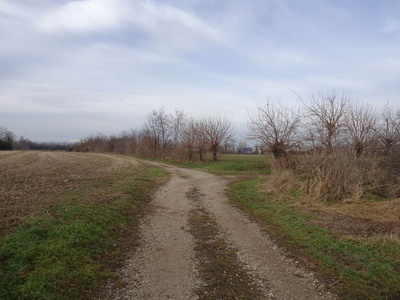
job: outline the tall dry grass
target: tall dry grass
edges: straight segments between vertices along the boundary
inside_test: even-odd
[[[300,210],[312,212],[318,215],[319,226],[334,230],[337,234],[355,236],[362,238],[372,236],[383,243],[387,241],[400,241],[400,221],[399,217],[400,209],[400,157],[396,155],[383,155],[378,153],[361,156],[357,158],[354,153],[343,151],[336,151],[327,156],[322,153],[307,153],[291,156],[293,168],[282,168],[282,164],[276,162],[271,164],[272,176],[259,187],[262,192],[272,195],[267,201],[286,202]]]
[[[280,190],[284,189],[288,190],[296,188],[296,187],[309,197],[322,201],[331,202],[336,202],[351,201],[363,199],[380,198],[395,198],[400,197],[400,156],[395,154],[391,155],[383,155],[379,153],[364,155],[356,158],[354,152],[344,149],[337,149],[329,154],[322,152],[312,152],[292,155],[290,164],[283,165],[278,161],[271,165],[274,175],[269,184],[270,189]]]

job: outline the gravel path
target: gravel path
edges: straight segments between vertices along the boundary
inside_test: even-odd
[[[264,292],[265,299],[335,299],[334,295],[327,293],[311,273],[295,266],[294,262],[286,258],[257,224],[249,220],[244,213],[231,205],[226,195],[227,181],[221,177],[198,171],[180,168],[158,163],[151,163],[168,170],[171,174],[171,179],[167,184],[160,188],[152,203],[153,211],[144,218],[141,227],[141,238],[140,245],[130,256],[120,274],[126,284],[119,288],[111,287],[107,299],[197,299],[195,291],[200,288],[202,283],[196,267],[194,252],[194,237],[188,232],[188,219],[191,210],[195,209],[195,204],[188,198],[187,193],[194,188],[201,193],[202,206],[215,218],[222,234],[229,244],[237,250],[239,260]]]

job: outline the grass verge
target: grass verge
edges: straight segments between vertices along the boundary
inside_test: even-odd
[[[197,296],[201,299],[265,299],[265,296],[255,282],[251,275],[246,272],[242,264],[238,261],[237,250],[229,244],[219,232],[216,220],[206,210],[201,204],[200,200],[202,196],[198,190],[194,189],[187,193],[187,197],[193,201],[196,208],[191,211],[189,219],[190,232],[194,237],[195,241],[195,245],[194,249],[200,276],[203,280],[203,284],[196,292]]]
[[[135,176],[114,182],[111,191],[108,184],[104,189],[109,195],[102,195],[102,201],[98,201],[81,199],[77,200],[76,189],[60,195],[66,201],[49,209],[44,213],[25,222],[0,239],[0,299],[85,299],[90,291],[106,277],[113,276],[109,268],[111,256],[105,253],[112,251],[118,237],[123,229],[135,225],[138,218],[145,205],[150,199],[151,190],[160,183],[161,178],[165,178],[166,173],[158,168],[142,166],[136,170]],[[97,198],[102,191],[101,187],[85,185],[79,193],[80,197]]]
[[[386,239],[354,237],[338,237],[330,230],[309,224],[309,221],[315,218],[313,214],[302,212],[296,209],[294,202],[288,201],[277,201],[270,195],[262,195],[257,191],[261,180],[252,180],[236,183],[232,186],[231,193],[233,201],[246,209],[263,223],[270,227],[276,240],[296,257],[306,257],[305,262],[310,268],[315,269],[330,283],[334,292],[344,299],[400,299],[400,245],[398,241]]]

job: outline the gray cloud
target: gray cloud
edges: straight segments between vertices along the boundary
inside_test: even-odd
[[[389,101],[397,102],[400,88],[397,83],[400,73],[400,40],[395,34],[398,29],[398,17],[393,15],[397,1],[388,1],[375,7],[366,5],[361,1],[280,1],[276,0],[228,1],[171,0],[163,1],[96,0],[74,1],[43,0],[39,2],[0,0],[0,126],[5,126],[21,135],[38,141],[61,140],[72,140],[99,132],[109,134],[133,127],[140,127],[146,114],[151,110],[162,106],[181,109],[193,114],[212,110],[230,115],[237,123],[245,124],[247,115],[246,110],[261,101],[298,101],[292,90],[307,98],[313,93],[334,88],[346,90],[350,95],[376,105]]]

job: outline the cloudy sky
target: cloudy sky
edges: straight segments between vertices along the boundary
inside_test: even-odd
[[[274,103],[295,103],[298,99],[294,91],[307,100],[311,95],[333,90],[343,91],[356,102],[364,102],[380,107],[388,101],[396,106],[400,105],[400,0],[182,0],[84,0],[78,1],[56,0],[0,0],[0,124],[17,134],[35,141],[72,141],[95,133],[114,134],[132,128],[140,129],[146,115],[154,109],[183,110],[190,115],[213,112],[228,116],[239,129],[245,127],[248,111],[268,100]]]

